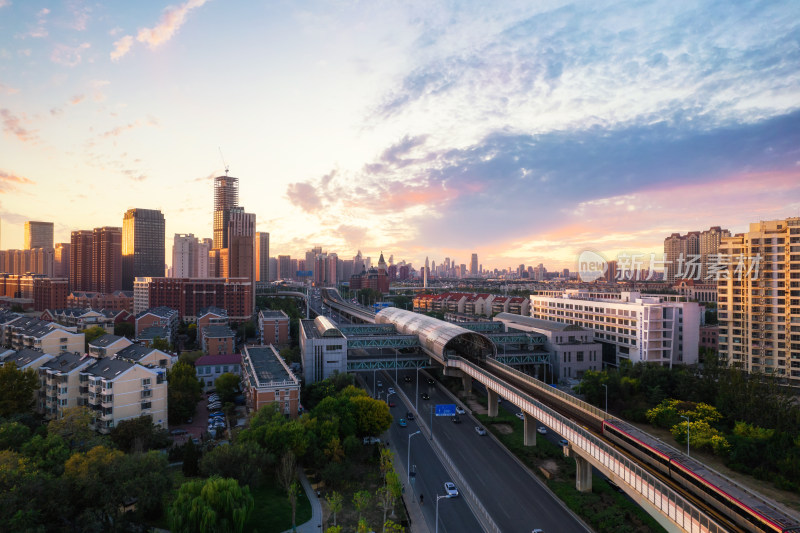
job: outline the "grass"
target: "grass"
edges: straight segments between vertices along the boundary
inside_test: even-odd
[[[279,533],[291,528],[291,506],[284,490],[275,483],[267,483],[252,492],[254,500],[254,509],[249,519],[245,524],[244,531],[254,533]],[[300,525],[311,519],[312,513],[310,502],[303,490],[297,500],[296,519],[296,524]]]
[[[567,505],[567,507],[599,533],[607,532],[636,533],[664,532],[663,527],[652,517],[626,496],[612,489],[601,477],[593,475],[592,491],[588,493],[579,492],[575,487],[575,479],[576,467],[574,459],[565,457],[561,448],[542,437],[537,438],[536,446],[524,446],[523,422],[507,411],[500,409],[497,417],[489,417],[485,415],[476,415],[477,419],[497,437],[499,441],[545,482],[552,492]],[[546,479],[539,468],[547,463],[557,465],[558,471],[552,479]],[[497,424],[505,424],[514,430],[510,434],[498,431]],[[485,397],[477,396],[477,402],[485,404]]]

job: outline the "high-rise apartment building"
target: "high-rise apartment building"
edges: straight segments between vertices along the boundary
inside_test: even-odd
[[[793,385],[800,385],[800,217],[765,221],[750,224],[749,232],[721,238],[720,258],[725,260],[726,272],[717,279],[719,331],[719,354],[730,365],[754,373],[760,373],[788,378]]]
[[[291,259],[289,255],[278,255],[278,268],[277,279],[293,279],[293,274],[291,271]]]
[[[270,281],[270,276],[269,237],[269,233],[265,232],[256,232],[255,247],[255,257],[256,281]]]
[[[238,178],[227,176],[217,176],[214,180],[213,247],[219,249],[228,248],[228,227],[231,210],[238,205],[239,199],[239,182]]]
[[[710,263],[714,261],[715,256],[718,254],[723,237],[731,237],[730,231],[716,226],[700,233],[699,238],[698,252],[700,255],[702,278],[704,282],[708,275],[708,267]]]
[[[237,207],[231,210],[229,222],[228,251],[228,260],[227,277],[246,278],[255,282],[255,235],[256,215],[252,213],[245,213],[243,208]]]
[[[71,231],[69,283],[71,291],[92,291],[92,275],[93,253],[93,232],[88,230]]]
[[[122,289],[122,227],[102,227],[93,230],[92,258],[92,290],[96,292],[109,293]]]
[[[269,257],[269,276],[268,281],[274,281],[278,279],[278,260],[274,257]]]
[[[477,277],[479,273],[478,266],[478,254],[474,252],[471,256],[470,275],[474,277]]]
[[[29,250],[35,248],[44,248],[53,249],[54,241],[54,222],[26,221],[24,227],[24,249]]]
[[[162,276],[164,272],[165,260],[165,222],[163,214],[158,210],[136,208],[130,209],[124,214],[122,232],[122,288],[126,290],[132,290],[134,277]]]
[[[173,242],[172,259],[172,277],[179,278],[202,278],[209,277],[209,254],[211,243],[211,239],[206,239],[200,240],[192,234],[175,234]]]
[[[69,278],[70,269],[71,243],[56,243],[54,253],[54,277],[59,278]]]
[[[675,232],[664,240],[665,281],[672,283],[684,278],[700,280],[704,280],[708,273],[708,264],[718,252],[720,241],[722,237],[731,235],[729,231],[716,226],[702,232],[698,231],[692,231],[683,236]]]

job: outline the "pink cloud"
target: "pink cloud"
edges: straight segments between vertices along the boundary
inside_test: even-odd
[[[29,179],[6,171],[0,170],[0,193],[4,193],[16,189],[15,184],[33,184],[34,182]]]
[[[21,119],[12,113],[8,109],[0,109],[0,118],[2,119],[3,129],[5,133],[15,136],[19,140],[24,142],[36,140],[37,137],[35,132],[29,130],[24,127]]]
[[[129,52],[133,44],[133,36],[127,35],[114,42],[114,49],[110,55],[111,60],[117,61],[124,56]]]
[[[205,4],[208,0],[190,0],[176,7],[170,7],[164,13],[156,26],[152,28],[144,28],[140,29],[137,35],[137,41],[148,45],[151,50],[156,48],[171,39],[184,23],[189,12],[193,9],[200,7]]]
[[[51,55],[51,61],[65,66],[72,67],[76,66],[82,62],[82,52],[90,48],[92,46],[88,43],[83,43],[75,47],[71,47],[63,44],[57,44]]]

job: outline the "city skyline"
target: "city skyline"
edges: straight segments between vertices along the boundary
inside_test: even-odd
[[[623,250],[661,253],[666,236],[718,225],[740,234],[753,222],[800,215],[800,168],[794,150],[800,140],[798,51],[791,37],[797,18],[791,2],[773,2],[758,9],[709,3],[684,7],[662,2],[643,8],[622,4],[503,6],[409,4],[341,7],[316,2],[303,7],[205,1],[119,6],[0,1],[0,108],[4,153],[0,168],[2,248],[22,248],[24,221],[54,221],[55,242],[68,242],[71,230],[120,225],[129,208],[160,209],[165,216],[167,259],[174,233],[212,237],[212,181],[228,167],[240,181],[242,203],[257,217],[256,232],[270,232],[270,255],[300,257],[317,244],[348,259],[359,250],[374,258],[384,250],[419,267],[427,256],[469,264],[476,251],[485,270],[543,263],[550,269],[573,268],[579,251],[595,248],[610,257]],[[236,27],[236,39],[225,38],[223,29]]]

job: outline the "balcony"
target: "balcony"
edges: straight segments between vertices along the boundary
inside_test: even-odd
[[[103,396],[101,402],[101,406],[104,408],[108,408],[113,407],[113,396]]]

